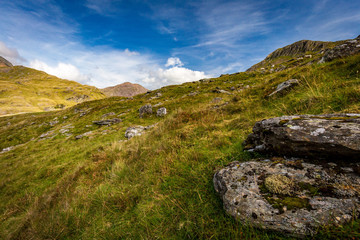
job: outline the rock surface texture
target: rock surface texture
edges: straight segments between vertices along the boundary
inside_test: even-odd
[[[324,53],[324,55],[320,62],[328,62],[338,58],[342,58],[359,53],[360,51],[360,47],[358,46],[360,43],[359,37],[353,40],[349,40],[345,43],[337,46],[331,49],[327,49]]]
[[[162,117],[166,115],[167,113],[167,109],[164,107],[160,108],[157,110],[157,115],[158,117]]]
[[[213,180],[215,188],[222,198],[225,210],[239,221],[249,223],[257,227],[279,231],[296,235],[306,235],[314,233],[319,226],[330,224],[343,224],[352,219],[353,215],[358,216],[359,204],[360,179],[357,175],[338,172],[331,167],[325,167],[318,165],[292,161],[284,161],[284,163],[278,163],[268,160],[239,163],[235,161],[225,168],[216,173]],[[281,175],[286,181],[273,181]],[[273,180],[270,188],[266,184],[268,179]],[[275,187],[284,191],[274,191]]]
[[[249,135],[245,142],[246,148],[250,148],[255,151],[269,153],[282,156],[295,157],[317,158],[343,161],[360,160],[360,114],[330,114],[326,115],[311,115],[289,116],[280,117],[263,120],[256,123],[253,129],[253,133]]]
[[[215,189],[219,194],[223,202],[225,210],[239,221],[263,228],[301,236],[317,233],[318,227],[344,224],[360,214],[360,114],[331,114],[327,115],[313,115],[287,116],[268,119],[256,123],[251,134],[244,143],[250,151],[256,151],[275,156],[269,159],[246,162],[232,162],[226,167],[215,173],[213,180]]]
[[[268,95],[268,97],[270,97],[274,95],[283,94],[285,92],[286,92],[295,86],[299,84],[299,81],[296,79],[290,79],[278,85],[275,91]]]
[[[139,114],[140,118],[144,117],[146,115],[151,115],[153,113],[152,106],[151,104],[147,104],[143,106],[139,109]]]

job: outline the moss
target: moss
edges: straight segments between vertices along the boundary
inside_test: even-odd
[[[312,185],[308,183],[303,182],[299,182],[298,184],[300,188],[300,189],[305,190],[306,190],[313,196],[319,195],[319,188],[315,187]]]
[[[283,175],[277,174],[273,174],[275,175],[271,175],[265,179],[265,186],[270,192],[275,194],[290,195],[292,194],[295,188],[295,185],[293,181],[289,178]]]
[[[267,197],[266,199],[273,207],[278,209],[282,212],[284,207],[288,208],[287,209],[287,210],[300,209],[304,209],[304,208],[309,210],[311,209],[311,205],[309,203],[309,199],[305,198],[291,197],[277,198]]]

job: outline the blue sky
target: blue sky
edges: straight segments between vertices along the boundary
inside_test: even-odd
[[[103,0],[31,0],[23,1],[13,0],[0,3],[0,55],[15,63],[35,68],[57,76],[102,88],[128,81],[140,84],[152,90],[165,85],[182,83],[208,77],[215,77],[221,74],[243,71],[264,58],[273,50],[303,39],[331,41],[354,38],[360,34],[360,1],[334,0],[275,0],[271,1],[254,0],[221,1],[217,0],[195,1]]]

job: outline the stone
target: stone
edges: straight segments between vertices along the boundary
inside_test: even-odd
[[[86,136],[88,136],[92,134],[92,131],[88,131],[90,132],[86,132],[82,134],[75,136],[76,141],[77,140],[82,138]]]
[[[219,97],[215,97],[214,99],[213,97],[212,103],[220,103],[223,99]]]
[[[135,127],[131,127],[127,128],[126,133],[125,131],[125,136],[127,139],[131,139],[133,137],[142,135],[145,130],[145,127],[141,126],[133,126]]]
[[[339,173],[323,166],[301,162],[295,164],[292,160],[274,161],[266,160],[243,162],[232,162],[226,167],[215,173],[213,181],[216,192],[220,195],[225,211],[239,221],[256,227],[283,232],[291,235],[302,236],[315,234],[319,227],[342,224],[351,221],[352,217],[358,217],[360,204],[359,200],[360,186],[360,176],[347,173]]]
[[[276,94],[282,94],[287,91],[294,87],[295,86],[299,84],[299,80],[295,79],[290,79],[278,85],[275,91],[268,95],[268,97],[270,97]]]
[[[246,149],[252,149],[255,151],[280,156],[312,158],[324,159],[338,161],[345,161],[349,162],[354,161],[358,162],[360,159],[360,114],[351,114],[305,115],[279,117],[267,119],[257,122],[253,128],[253,133],[250,134],[244,143]]]
[[[118,118],[112,118],[114,119],[101,120],[97,121],[93,121],[93,124],[100,125],[107,125],[107,126],[118,123],[122,122],[122,120]]]
[[[150,115],[154,112],[152,110],[152,106],[151,104],[147,104],[143,106],[139,109],[139,114],[140,118],[144,117],[146,115]]]
[[[14,146],[12,146],[2,149],[2,151],[0,153],[4,153],[10,151],[14,149]]]
[[[110,116],[114,116],[116,114],[114,112],[110,112],[105,114],[104,114],[100,117],[102,118],[106,118]]]
[[[164,107],[160,108],[157,110],[157,115],[158,117],[162,117],[166,115],[167,113],[167,109]]]

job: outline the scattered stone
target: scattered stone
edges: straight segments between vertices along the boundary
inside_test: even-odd
[[[151,104],[147,104],[143,106],[139,109],[139,114],[140,118],[141,118],[146,115],[150,115],[154,112],[152,110],[152,106]]]
[[[296,168],[285,161],[280,163],[264,160],[265,161],[233,162],[223,169],[215,173],[213,180],[215,190],[219,193],[226,211],[236,219],[244,223],[249,223],[254,226],[266,229],[275,230],[299,236],[310,235],[314,234],[320,226],[329,226],[347,223],[354,217],[358,217],[360,204],[359,200],[360,186],[360,177],[353,174],[337,173],[331,169],[327,169],[319,165],[304,163],[300,164],[301,168]]]
[[[253,133],[249,135],[244,144],[247,149],[251,148],[259,152],[271,153],[276,155],[294,157],[316,158],[346,161],[359,161],[360,151],[360,114],[328,114],[326,115],[309,115],[287,116],[272,118],[260,121],[256,123],[253,129]]]
[[[162,103],[160,102],[156,104],[155,103],[154,107],[157,107],[162,105]]]
[[[82,134],[75,136],[76,141],[77,140],[82,138],[86,136],[88,136],[92,134],[92,131],[88,131],[90,132],[86,132]]]
[[[10,151],[14,149],[14,146],[12,146],[2,149],[2,151],[0,153],[4,153]]]
[[[136,127],[131,127],[127,128],[126,133],[125,131],[125,136],[127,139],[131,139],[133,137],[142,135],[145,129],[143,126],[134,126]]]
[[[122,120],[118,118],[115,118],[111,119],[97,121],[93,121],[94,124],[99,125],[107,125],[107,126],[118,123],[122,122]]]
[[[147,130],[152,128],[157,124],[152,124],[154,125],[145,126],[147,127],[141,126],[135,126],[127,128],[126,133],[125,131],[125,136],[127,139],[131,139],[133,137],[142,135],[146,129]]]
[[[64,120],[68,118],[68,116],[64,116],[63,118]]]
[[[164,107],[160,108],[157,110],[157,115],[158,117],[162,117],[166,115],[167,113],[167,109]]]
[[[299,84],[299,81],[296,79],[291,79],[289,80],[288,80],[278,85],[275,91],[268,95],[268,97],[270,97],[276,94],[280,94],[280,93],[282,94],[287,91],[294,87],[295,86]]]

